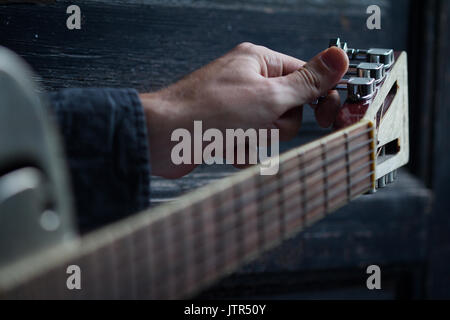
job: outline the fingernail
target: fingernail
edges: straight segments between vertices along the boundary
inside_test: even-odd
[[[320,56],[320,58],[322,61],[330,71],[341,71],[343,67],[343,61],[342,54],[338,51],[342,49],[340,49],[335,47],[332,47],[323,52]]]

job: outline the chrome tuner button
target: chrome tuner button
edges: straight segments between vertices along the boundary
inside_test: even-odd
[[[389,184],[393,182],[394,182],[394,177],[393,172],[389,172],[386,177],[387,177],[387,179],[386,183],[390,183]]]
[[[347,81],[348,98],[353,101],[365,100],[370,99],[373,95],[375,91],[375,79],[371,78],[353,77]]]
[[[377,63],[381,63],[383,64],[385,69],[389,69],[392,65],[394,62],[394,53],[393,49],[388,49],[372,48],[367,51],[367,62]]]
[[[331,40],[330,38],[329,44],[329,48],[335,46],[339,48],[341,47],[341,43],[340,38],[332,38]]]
[[[341,42],[340,38],[332,38],[329,43],[329,47],[331,47],[335,46],[339,48],[340,48],[346,52],[348,51],[348,47],[346,42]]]
[[[378,188],[384,188],[386,186],[385,177],[384,175],[383,177],[382,177],[377,180]]]
[[[375,63],[361,62],[356,66],[357,74],[358,77],[367,78],[373,78],[375,79],[375,83],[379,83],[383,80],[385,76],[385,72],[384,65],[380,63]]]
[[[395,181],[397,178],[397,170],[396,168],[393,172],[393,180]]]

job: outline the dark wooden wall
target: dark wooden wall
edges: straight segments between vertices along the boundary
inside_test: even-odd
[[[430,152],[430,160],[431,167],[430,174],[432,178],[430,182],[434,193],[434,202],[431,220],[429,254],[428,291],[431,298],[450,299],[450,178],[450,72],[450,47],[448,41],[450,33],[450,2],[445,0],[435,2],[435,22],[434,37],[435,71],[433,75],[434,85],[430,90],[433,96],[431,129],[433,142]]]
[[[66,7],[74,1],[59,1],[50,5],[18,5],[2,6],[0,10],[0,31],[2,44],[20,53],[44,79],[43,83],[46,90],[64,87],[109,86],[119,87],[130,86],[143,90],[155,89],[171,82],[222,54],[244,40],[263,45],[306,60],[328,45],[329,38],[339,35],[355,47],[378,46],[406,49],[407,21],[408,6],[406,1],[373,1],[369,4],[379,4],[382,10],[382,29],[373,31],[366,30],[366,2],[350,0],[340,1],[273,0],[267,1],[226,1],[222,0],[202,1],[181,0],[173,1],[144,0],[140,1],[91,1],[82,0],[75,3],[80,6],[83,18],[81,30],[67,30],[66,25]]]
[[[70,31],[66,27],[66,8],[74,1],[57,1],[51,4],[0,5],[0,44],[13,49],[27,60],[41,77],[43,89],[52,90],[67,87],[107,86],[112,87],[134,87],[141,91],[155,90],[170,83],[224,53],[242,41],[250,41],[306,60],[327,46],[329,38],[340,36],[354,48],[391,47],[397,50],[408,50],[410,59],[411,169],[419,178],[403,170],[398,183],[370,197],[363,197],[251,264],[206,293],[204,297],[217,296],[221,292],[230,297],[246,292],[248,296],[327,297],[376,297],[380,298],[442,296],[449,293],[450,282],[441,282],[441,277],[449,277],[446,269],[450,262],[449,207],[446,185],[449,180],[449,147],[448,74],[441,71],[449,53],[446,44],[448,8],[447,0],[417,1],[397,0],[343,1],[321,0],[213,0],[209,1],[179,0],[81,0],[76,2],[82,13],[82,29]],[[233,170],[203,167],[187,177],[176,182],[153,178],[153,194],[157,201],[172,197],[227,174]],[[361,286],[366,264],[380,264],[386,272],[386,291],[370,294]],[[282,145],[285,149],[328,132],[317,128],[310,112],[306,111],[305,123],[299,137],[290,144]],[[372,4],[380,5],[382,17],[381,30],[366,30],[366,7]],[[431,207],[431,192],[424,188],[423,181],[434,188],[436,200]],[[267,286],[279,288],[264,294]],[[297,278],[295,289],[289,286]],[[430,229],[433,235],[428,243]]]

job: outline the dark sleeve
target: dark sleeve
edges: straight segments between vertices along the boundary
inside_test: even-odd
[[[150,199],[150,175],[149,152],[145,118],[137,92],[133,89],[65,89],[49,94],[50,106],[56,116],[60,131],[63,137],[65,153],[67,157],[79,226],[81,232],[85,232],[110,222],[117,220],[147,207]]]

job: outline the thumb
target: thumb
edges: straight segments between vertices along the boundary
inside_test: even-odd
[[[285,93],[284,108],[288,109],[297,106],[314,101],[321,96],[326,96],[327,92],[337,84],[348,70],[349,62],[347,55],[342,49],[335,47],[331,47],[322,52],[317,55],[301,68],[285,76],[272,79],[278,82],[283,87],[281,91]]]

